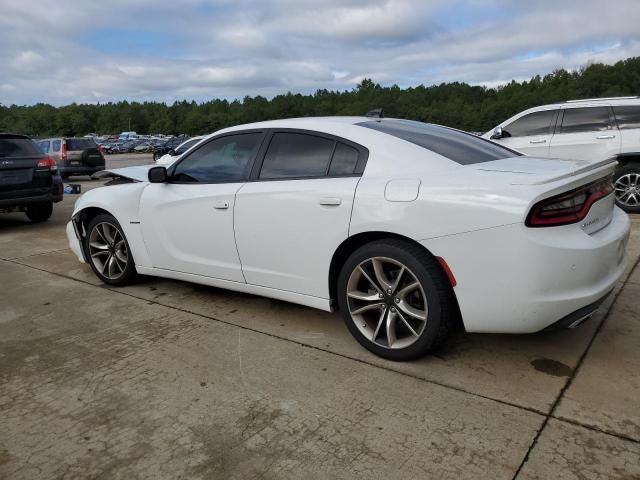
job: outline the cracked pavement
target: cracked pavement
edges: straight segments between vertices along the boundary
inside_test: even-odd
[[[19,213],[0,217],[0,479],[125,478],[243,479],[254,478],[355,478],[640,479],[640,266],[640,217],[634,217],[626,277],[593,318],[577,329],[522,336],[456,334],[440,352],[411,363],[394,363],[373,356],[356,344],[337,315],[273,300],[175,281],[146,278],[127,288],[105,287],[67,248],[64,228],[76,197],[71,195],[54,207],[54,216],[46,224],[32,225]],[[83,190],[100,185],[98,181],[82,181]]]

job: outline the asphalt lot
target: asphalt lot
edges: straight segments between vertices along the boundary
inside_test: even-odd
[[[392,363],[369,354],[354,341],[338,316],[278,301],[175,281],[147,278],[128,288],[106,287],[69,251],[64,229],[77,196],[68,194],[47,223],[32,226],[22,214],[0,215],[0,479],[80,478],[349,478],[640,479],[640,267],[633,269],[640,255],[640,217],[633,218],[633,234],[629,243],[627,275],[592,319],[578,329],[522,336],[457,334],[441,352],[412,363]],[[107,157],[110,166],[147,163],[149,155]],[[69,180],[86,190],[103,184],[80,177]]]

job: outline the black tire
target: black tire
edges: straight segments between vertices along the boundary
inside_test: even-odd
[[[627,213],[640,213],[640,163],[634,162],[635,163],[630,163],[620,168],[614,173],[613,180],[614,184],[616,187],[616,204]],[[635,180],[635,187],[637,192],[635,197],[637,202],[634,206],[629,204],[629,199],[625,204],[619,197],[619,188],[628,185],[628,183],[622,181],[623,177]]]
[[[36,223],[43,222],[47,220],[51,217],[53,210],[53,205],[52,201],[47,203],[40,203],[28,205],[25,212],[27,216],[32,222]]]
[[[87,234],[84,241],[84,246],[86,257],[92,269],[98,278],[105,283],[112,285],[121,286],[133,283],[137,276],[135,264],[129,245],[122,228],[116,218],[109,214],[100,214],[93,218],[89,223],[87,227]],[[126,248],[127,256],[126,266],[123,267],[121,274],[114,278],[107,275],[96,266],[96,262],[92,257],[92,252],[89,244],[92,236],[92,232],[99,226],[106,223],[114,227],[118,232]],[[111,254],[114,254],[114,245],[112,244]]]
[[[339,308],[347,327],[359,343],[373,353],[381,357],[397,361],[406,361],[421,357],[440,346],[459,323],[459,312],[453,290],[448,279],[436,259],[421,247],[410,242],[399,239],[386,239],[369,243],[359,248],[349,257],[343,266],[338,279],[337,292]],[[426,321],[413,343],[405,347],[391,348],[375,343],[360,330],[350,312],[347,291],[351,274],[358,268],[375,257],[388,259],[401,263],[419,283],[422,288],[418,295],[425,295],[427,308]],[[380,310],[370,312],[374,316],[380,315],[386,308],[393,309],[396,299],[389,299],[387,306],[379,306]],[[369,292],[376,293],[372,288]]]

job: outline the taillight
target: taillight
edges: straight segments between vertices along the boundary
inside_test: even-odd
[[[535,204],[529,214],[525,223],[529,227],[541,227],[565,225],[578,222],[585,218],[594,203],[612,193],[614,189],[611,178],[607,178],[592,183],[565,193],[560,194],[541,201]]]
[[[66,141],[63,140],[62,142],[61,149],[61,159],[62,161],[66,161],[67,159],[67,148]]]
[[[55,160],[52,158],[47,156],[38,161],[37,168],[47,168],[51,170],[56,170],[57,166]]]

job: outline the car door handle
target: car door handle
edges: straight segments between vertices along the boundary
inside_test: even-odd
[[[220,200],[213,203],[215,204],[213,205],[214,209],[221,210],[225,210],[229,208],[229,203],[228,201]]]
[[[539,144],[546,143],[547,140],[545,139],[539,139],[535,140],[530,140],[530,143],[533,144]]]
[[[342,203],[340,198],[326,197],[328,198],[323,198],[319,200],[319,204],[325,206],[338,206]]]
[[[601,135],[595,138],[599,139],[614,139],[615,137],[615,135]]]

